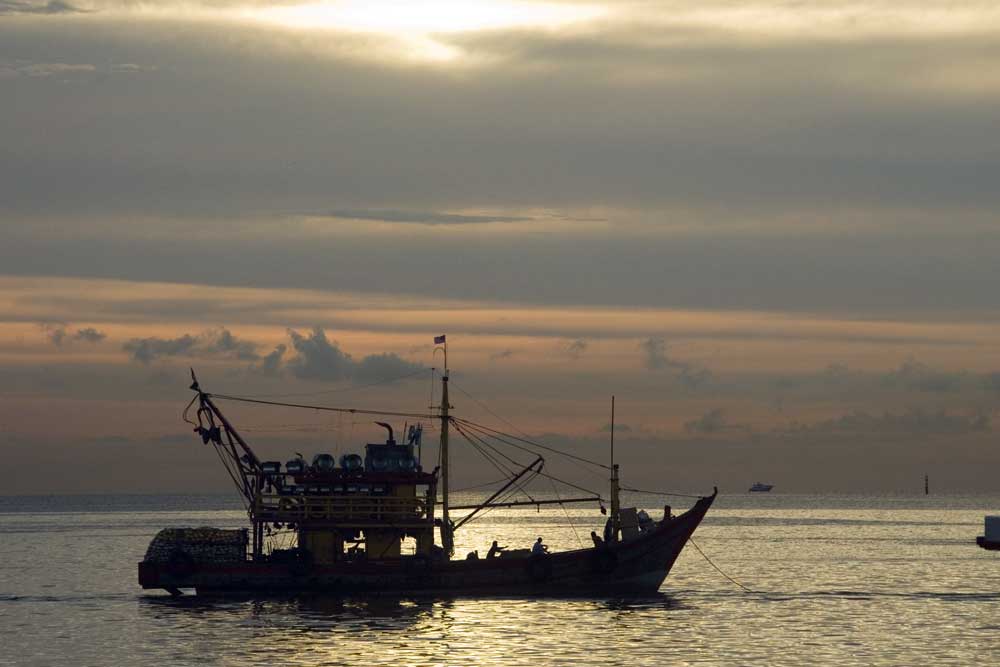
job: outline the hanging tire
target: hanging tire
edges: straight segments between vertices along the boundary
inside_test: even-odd
[[[528,579],[535,584],[539,584],[544,583],[550,580],[552,576],[552,565],[548,556],[540,556],[536,555],[528,558],[525,568]]]
[[[592,572],[604,575],[609,574],[617,568],[618,562],[618,557],[616,553],[607,549],[597,549],[590,555],[590,564]]]

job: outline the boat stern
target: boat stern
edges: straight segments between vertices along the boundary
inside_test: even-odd
[[[203,566],[245,564],[247,560],[248,530],[244,529],[230,530],[202,527],[198,528],[167,528],[162,530],[153,538],[142,561],[138,563],[138,583],[144,589],[164,589],[172,592],[179,588],[187,587],[192,576]]]

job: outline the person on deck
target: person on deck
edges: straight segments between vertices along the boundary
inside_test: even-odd
[[[494,540],[487,554],[487,559],[495,558],[500,556],[501,552],[505,551],[508,548],[505,546],[499,546],[498,541]]]
[[[531,551],[533,555],[544,555],[548,553],[548,546],[543,544],[542,537],[538,537],[536,541],[533,545]]]
[[[601,548],[605,546],[605,543],[600,536],[597,535],[596,531],[591,531],[591,537],[594,544],[595,548]]]

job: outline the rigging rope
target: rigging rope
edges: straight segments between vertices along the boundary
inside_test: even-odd
[[[626,487],[620,487],[620,490],[625,491],[648,494],[652,495],[694,498],[700,498],[703,497],[695,494],[688,494],[672,492],[652,491]]]
[[[513,478],[516,474],[514,471],[501,464],[479,447],[473,439],[474,438],[484,445],[515,464],[523,468],[523,465],[498,451],[480,438],[476,436],[471,437],[460,427],[456,424],[456,430],[475,448],[503,474],[506,470],[509,479]],[[534,501],[534,498],[525,490],[520,482],[515,482],[514,487],[522,491],[529,500]],[[535,471],[523,484],[529,483],[540,471]]]
[[[555,481],[583,492],[592,494],[599,497],[602,495],[596,491],[574,484],[563,479],[539,470],[534,473],[534,476],[540,476]],[[512,461],[517,465],[524,467],[523,465],[505,455],[503,455],[508,461]],[[522,449],[535,455],[535,456],[539,456],[539,454],[523,447],[518,447],[518,449]],[[511,444],[500,438],[495,438],[498,440],[507,444]],[[467,438],[468,438],[468,435],[461,431],[458,431]],[[495,447],[488,445],[492,450],[497,451]],[[455,430],[460,429],[456,423]],[[531,496],[528,496],[529,499],[534,500]],[[528,495],[526,491],[524,495]]]
[[[746,592],[751,593],[756,592],[737,581],[725,572],[709,558],[701,548],[697,544],[692,537],[689,537],[689,541],[713,568],[726,579],[741,589]]]
[[[467,391],[452,381],[452,386],[478,405],[484,410],[498,420],[506,424],[530,442],[530,435],[520,429],[509,420],[503,417],[492,410],[484,403],[473,396]],[[575,462],[573,456],[561,452],[557,452],[570,457],[571,462],[572,462],[590,475],[599,476],[595,472]],[[602,465],[588,460],[585,462],[590,465]],[[604,468],[611,469],[606,466],[600,466]]]
[[[431,420],[438,419],[438,415],[423,413],[334,407],[266,400],[232,395],[206,393],[205,396],[216,399],[264,405],[343,413],[402,417]],[[610,466],[545,445],[538,442],[511,434],[462,418],[451,417],[449,421],[457,426],[460,423],[471,429],[511,446],[537,455],[537,452],[523,445],[529,445],[583,463],[609,470]]]
[[[572,483],[549,474],[543,471],[537,471],[535,474],[561,483],[578,490],[600,497],[602,497],[600,493],[592,490]],[[489,436],[487,433],[487,437],[492,437],[501,442],[518,448],[538,456],[538,453],[524,447],[510,443],[496,436]],[[462,420],[463,425],[475,431],[475,425],[470,425],[470,423]],[[456,422],[456,429],[468,439],[468,436],[460,427]],[[513,461],[517,466],[521,464],[505,456],[509,460]]]
[[[405,375],[340,389],[334,389],[311,392],[285,393],[275,394],[255,394],[247,395],[246,398],[276,398],[291,397],[314,396],[331,394],[346,393],[362,390],[367,388],[389,384],[411,378],[426,372],[426,369],[422,368],[419,370]],[[221,398],[221,394],[216,396]]]
[[[509,480],[509,476],[504,478],[500,479],[476,485],[461,488],[457,489],[450,489],[450,493],[459,493],[484,488],[498,484],[505,481]]]
[[[215,399],[275,406],[354,414],[407,417],[422,419],[437,419],[437,416],[426,413],[400,412],[366,409],[333,407],[270,401],[222,394],[206,393],[205,396]]]
[[[509,434],[463,418],[452,417],[451,422],[460,422],[464,425],[477,430],[491,434],[491,436],[511,446],[528,451],[534,451],[527,448],[504,439],[508,438],[581,462],[605,469],[610,470],[610,467],[604,464],[569,453],[534,441]]]
[[[579,535],[575,525],[560,497],[554,482],[550,480],[554,493],[559,501],[559,505],[563,511],[581,548],[584,548],[584,544]]]

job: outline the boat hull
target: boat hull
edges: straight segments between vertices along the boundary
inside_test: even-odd
[[[261,594],[315,593],[336,594],[405,593],[487,594],[494,593],[523,593],[565,595],[605,592],[641,594],[655,592],[662,584],[682,550],[715,499],[714,495],[699,500],[690,510],[680,516],[662,521],[634,538],[614,545],[521,558],[440,561],[406,558],[396,560],[347,562],[328,565],[307,565],[300,563],[243,562],[226,564],[169,563],[139,562],[139,582],[142,588],[175,591],[194,588],[200,594],[250,593]]]
[[[982,548],[988,550],[1000,550],[1000,541],[987,539],[985,536],[977,536],[976,541],[977,545]]]

